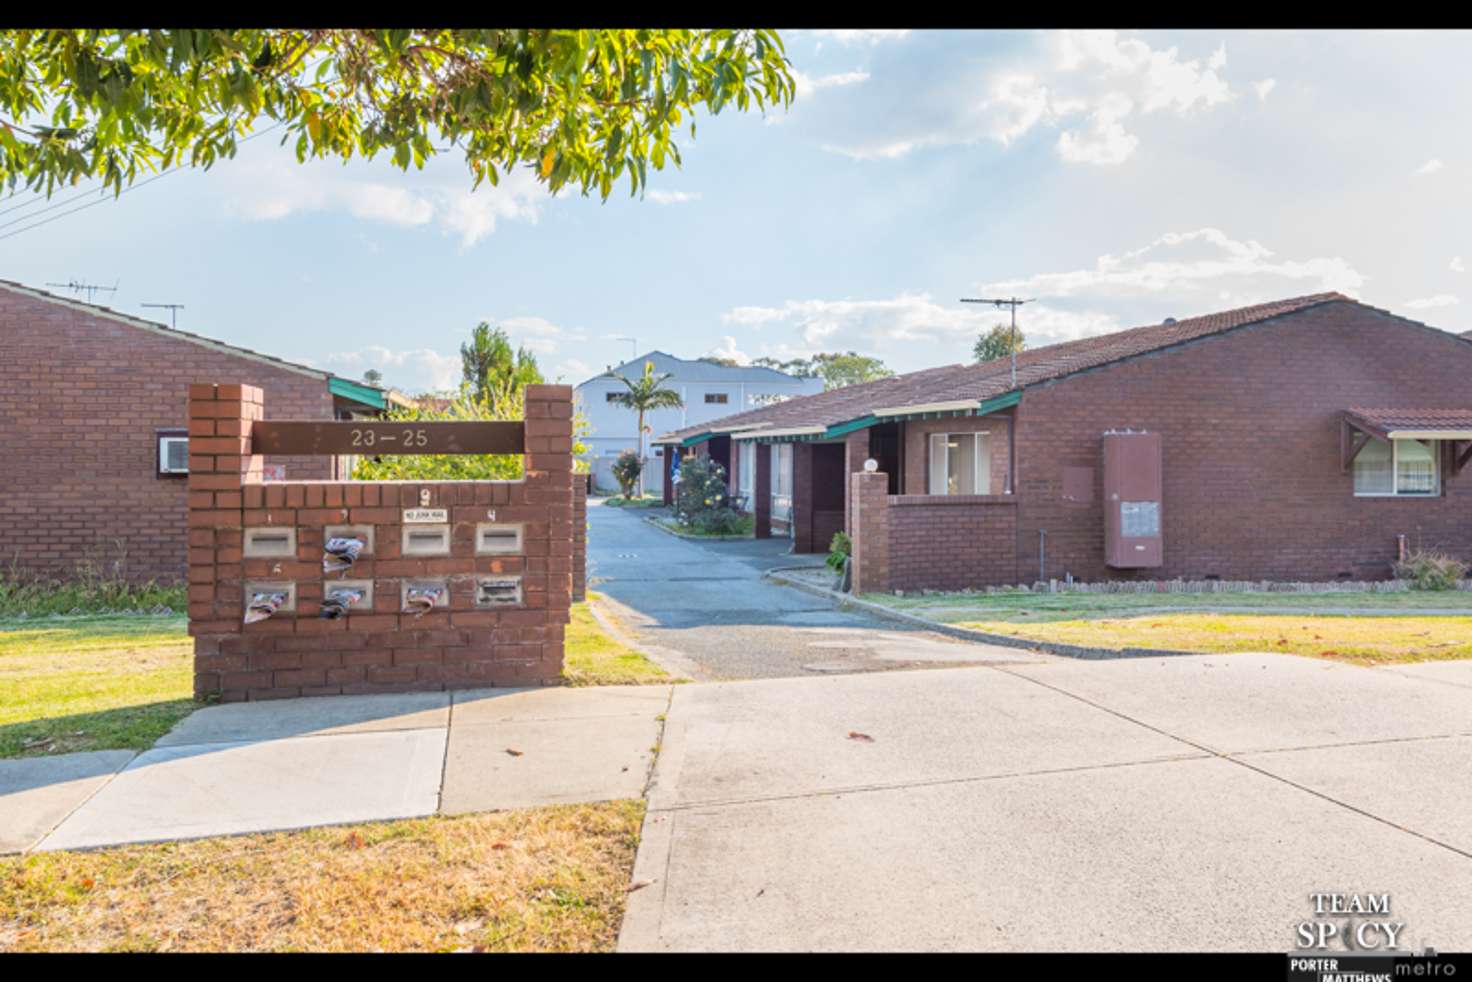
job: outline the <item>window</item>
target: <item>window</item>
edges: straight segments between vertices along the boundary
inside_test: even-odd
[[[748,441],[738,443],[738,492],[748,503],[748,508],[755,485],[756,453],[757,448],[755,443]]]
[[[157,432],[157,475],[162,476],[188,475],[188,443],[187,430],[178,430],[161,430]]]
[[[1401,439],[1386,441],[1372,438],[1355,457],[1353,466],[1354,492],[1355,496],[1437,496],[1440,492],[1438,442]]]
[[[609,391],[605,393],[606,403],[613,403],[617,402],[621,393],[617,391]]]
[[[793,482],[792,459],[793,449],[791,443],[779,443],[770,445],[771,461],[771,517],[785,522],[791,519]]]
[[[722,393],[704,393],[704,402],[707,404],[728,404],[728,393],[720,392]]]
[[[990,467],[990,433],[937,433],[930,436],[929,493],[933,495],[991,494]]]

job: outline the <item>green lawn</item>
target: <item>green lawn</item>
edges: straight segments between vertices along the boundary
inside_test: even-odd
[[[0,758],[105,749],[145,749],[183,717],[200,707],[192,699],[192,643],[186,632],[186,619],[178,616],[108,615],[102,616],[0,619]],[[659,666],[605,634],[584,603],[574,605],[566,637],[566,680],[573,685],[639,684],[671,681]]]
[[[1390,593],[1347,592],[1302,593],[1259,592],[1118,594],[1048,593],[1009,591],[993,593],[944,593],[914,594],[898,597],[888,594],[863,594],[862,599],[948,623],[979,620],[1035,623],[1150,612],[1243,610],[1277,612],[1333,610],[1338,611],[1399,613],[1421,610],[1452,610],[1472,615],[1472,591],[1410,591]]]
[[[192,700],[192,643],[186,634],[183,616],[99,616],[0,620],[0,758],[114,748],[144,749],[197,706]]]
[[[1036,640],[1106,649],[1145,648],[1206,653],[1269,651],[1330,659],[1365,665],[1451,659],[1472,658],[1472,616],[1318,616],[1302,614],[1244,615],[1201,613],[1172,613],[1140,616],[1062,620],[1030,624],[1011,619],[954,621],[957,625],[983,631]]]
[[[564,678],[572,685],[656,684],[672,682],[671,677],[661,668],[642,654],[621,644],[608,635],[597,622],[589,608],[589,603],[598,600],[598,594],[589,594],[589,602],[574,604],[565,639]]]
[[[643,497],[635,497],[626,499],[619,495],[603,498],[604,507],[625,508],[657,508],[665,506],[662,497],[647,495]]]
[[[667,528],[683,535],[695,537],[707,537],[752,536],[754,532],[754,516],[747,514],[737,516],[737,526],[730,532],[706,532],[683,525],[677,518],[656,517],[655,521]]]

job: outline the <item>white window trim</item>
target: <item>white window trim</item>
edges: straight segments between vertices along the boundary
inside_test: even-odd
[[[942,473],[949,474],[949,449],[948,445],[953,437],[959,439],[968,436],[973,437],[973,487],[978,488],[986,487],[987,491],[975,491],[971,494],[989,494],[991,486],[990,473],[990,432],[982,430],[970,432],[934,432],[929,435],[929,449],[932,456],[927,469],[927,494],[939,496],[952,496],[946,484],[938,491],[932,486],[935,469],[934,451],[936,437],[942,438]],[[981,442],[984,438],[987,442],[987,454],[981,454]]]
[[[161,432],[156,435],[158,476],[170,476],[185,475],[189,474],[188,461],[188,437],[186,432]],[[168,459],[167,444],[173,442],[182,442],[185,446],[185,466],[181,468],[168,468],[167,463]]]
[[[1439,498],[1442,494],[1443,488],[1442,459],[1443,453],[1440,440],[1417,440],[1413,438],[1398,438],[1389,440],[1391,447],[1391,472],[1392,490],[1388,492],[1366,492],[1354,491],[1353,496],[1357,498],[1401,498],[1422,499]],[[1427,493],[1398,491],[1399,459],[1399,444],[1407,441],[1430,443],[1434,467],[1435,481],[1433,489]],[[1353,467],[1351,467],[1351,481],[1353,482]]]

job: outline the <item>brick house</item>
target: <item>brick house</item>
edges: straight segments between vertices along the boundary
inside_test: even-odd
[[[838,528],[853,534],[861,589],[952,589],[1073,577],[1077,579],[1383,579],[1402,550],[1433,548],[1472,557],[1472,341],[1329,292],[1157,324],[1023,352],[1012,359],[939,367],[785,402],[663,435],[658,442],[714,457],[730,468],[732,488],[751,505],[759,535],[790,534],[796,552],[823,552]],[[774,524],[772,501],[790,495],[790,522]]]
[[[381,413],[392,397],[389,393],[318,370],[8,281],[0,280],[0,527],[0,566],[30,574],[70,576],[81,559],[123,564],[130,579],[182,579],[187,569],[187,467],[188,385],[223,378],[238,379],[264,389],[272,415],[284,418],[329,419]],[[270,475],[302,479],[336,477],[348,463],[340,459],[279,457],[266,460]]]

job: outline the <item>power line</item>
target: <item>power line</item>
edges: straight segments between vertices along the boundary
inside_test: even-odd
[[[123,195],[152,183],[180,170],[188,169],[189,165],[181,163],[139,183],[128,186],[111,199],[104,197],[18,229],[0,236],[1,241],[22,233],[111,200],[115,201]],[[57,202],[45,209],[4,224],[0,224],[0,228],[37,218],[41,215],[103,189],[99,188],[89,191],[63,202]],[[242,144],[280,128],[285,122],[278,122],[272,126],[251,135],[241,140]]]

